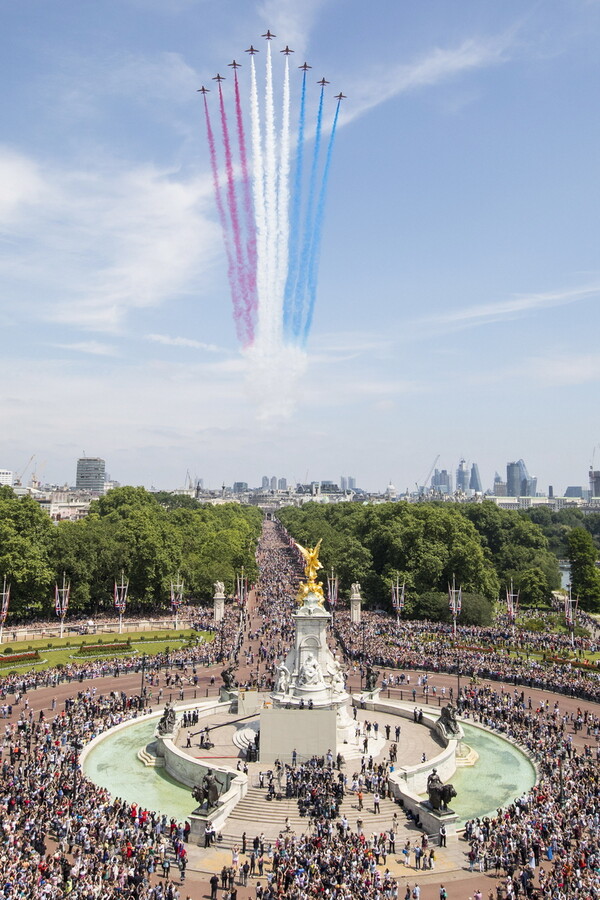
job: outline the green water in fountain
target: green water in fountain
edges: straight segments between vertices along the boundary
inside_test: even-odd
[[[90,751],[83,765],[84,774],[95,783],[108,789],[112,795],[167,815],[181,821],[185,820],[197,805],[191,796],[190,789],[171,778],[162,768],[146,767],[137,757],[138,750],[152,741],[158,718],[135,723],[103,739]],[[451,780],[457,791],[457,796],[451,803],[452,810],[458,814],[462,824],[468,819],[496,814],[496,810],[532,788],[535,783],[535,770],[529,758],[512,744],[491,733],[461,722],[465,735],[465,742],[479,754],[479,759],[473,767],[458,768]]]
[[[527,792],[534,786],[536,778],[535,769],[530,759],[519,749],[509,742],[494,734],[468,724],[461,722],[464,733],[464,743],[475,750],[480,756],[475,766],[459,767],[450,780],[457,792],[457,797],[452,800],[450,804],[452,811],[458,814],[461,824],[469,819],[495,816],[498,807],[507,805],[516,798]]]
[[[158,718],[133,724],[105,738],[90,751],[83,764],[83,772],[91,781],[109,790],[112,795],[174,818],[182,823],[198,805],[193,799],[189,788],[176,781],[161,768],[146,767],[137,757],[138,751],[152,741]]]

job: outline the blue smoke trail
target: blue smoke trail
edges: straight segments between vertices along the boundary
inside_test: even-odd
[[[325,203],[329,172],[341,101],[338,100],[327,151],[320,192],[318,201],[310,260],[308,268],[308,285],[309,301],[305,319],[302,341],[303,345],[305,344],[311,327],[315,305],[321,241],[325,208]]]
[[[316,128],[313,158],[310,177],[308,197],[305,216],[304,238],[299,268],[299,276],[296,284],[294,313],[292,333],[295,338],[300,338],[303,332],[302,322],[307,288],[308,272],[313,232],[313,213],[315,202],[315,198],[318,168],[318,162],[321,140],[324,87],[321,89]]]
[[[296,156],[296,160],[292,198],[292,206],[290,220],[288,270],[285,288],[283,314],[284,332],[288,338],[290,335],[293,315],[294,295],[298,275],[299,253],[299,238],[301,207],[301,199],[303,164],[305,119],[306,75],[306,70],[303,75]]]

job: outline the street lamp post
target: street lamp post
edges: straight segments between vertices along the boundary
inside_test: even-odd
[[[366,649],[366,621],[361,621],[360,625],[362,633],[362,642],[361,665],[360,673],[361,683],[361,693],[363,688],[363,681],[365,665]]]
[[[140,693],[142,705],[143,709],[145,706],[145,676],[147,657],[144,652],[141,659],[141,680]]]
[[[571,645],[573,650],[575,645],[574,640],[575,621],[576,619],[579,596],[573,599],[572,594],[572,588],[570,584],[568,586],[568,594],[565,598],[565,604],[564,608],[566,625],[569,628],[571,640]]]

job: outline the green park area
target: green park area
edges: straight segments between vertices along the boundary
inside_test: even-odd
[[[0,677],[13,672],[24,673],[28,671],[41,670],[59,665],[80,665],[91,660],[123,660],[172,652],[182,648],[195,646],[214,640],[214,633],[189,629],[162,629],[142,633],[138,631],[119,634],[88,635],[12,642],[1,649],[0,656]]]

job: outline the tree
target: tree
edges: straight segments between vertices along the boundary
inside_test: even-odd
[[[596,566],[598,553],[591,534],[584,527],[576,527],[570,532],[568,540],[572,593],[579,597],[579,602],[582,609],[592,612],[600,612],[600,571]]]
[[[18,498],[10,488],[0,489],[0,581],[5,575],[11,586],[11,613],[21,615],[41,612],[46,606],[49,610],[52,579],[52,570],[49,563],[48,552],[54,536],[54,527],[46,513],[42,511],[38,503],[29,497]]]
[[[530,607],[545,606],[550,598],[550,590],[547,579],[544,572],[539,568],[532,568],[523,572],[520,576],[517,583],[520,591],[520,601],[523,606]]]

